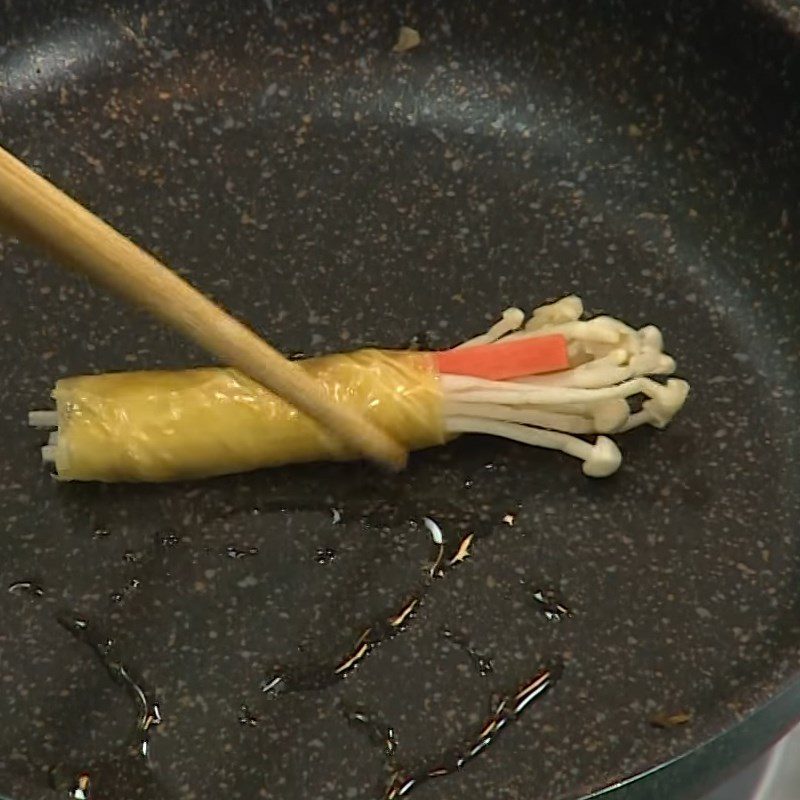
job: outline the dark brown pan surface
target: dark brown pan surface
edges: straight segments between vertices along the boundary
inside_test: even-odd
[[[0,136],[8,147],[174,266],[286,351],[312,353],[375,343],[395,347],[422,333],[432,346],[446,346],[485,327],[486,319],[511,304],[527,307],[576,291],[591,309],[659,325],[694,392],[682,416],[667,432],[642,431],[621,439],[625,463],[615,478],[591,482],[567,458],[489,439],[464,440],[414,457],[407,472],[392,479],[360,465],[321,465],[164,487],[56,485],[38,466],[37,436],[23,426],[28,408],[43,406],[53,381],[64,374],[199,363],[203,354],[10,242],[0,241],[2,409],[0,416],[0,719],[0,790],[15,800],[54,796],[88,770],[101,797],[381,798],[395,769],[416,798],[574,799],[674,758],[733,727],[798,676],[798,345],[800,330],[798,43],[782,28],[746,5],[605,3],[390,3],[182,2],[7,3],[0,8]],[[419,779],[466,754],[503,696],[522,689],[545,669],[553,684],[454,776]],[[468,531],[476,534],[471,558],[430,582],[425,576],[435,552],[421,518],[437,520],[452,551]],[[333,674],[368,627],[376,644],[343,680]],[[423,44],[401,55],[389,52],[403,22],[419,30]],[[657,729],[652,718],[686,712],[688,724]],[[385,626],[412,598],[421,598],[403,626]],[[547,614],[537,592],[572,612]],[[282,670],[282,691],[261,691]],[[147,738],[135,728],[149,714]]]

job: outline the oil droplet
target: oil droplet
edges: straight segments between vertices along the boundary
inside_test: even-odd
[[[337,554],[336,550],[329,547],[317,549],[315,559],[318,564],[324,565],[333,561]]]
[[[92,534],[92,538],[97,539],[108,537],[110,534],[110,530],[105,527],[96,527]]]
[[[246,704],[242,704],[240,707],[237,719],[240,724],[249,727],[255,727],[258,723],[258,717],[252,714]]]
[[[432,517],[424,516],[422,521],[426,529],[431,536],[433,542],[437,545],[442,545],[444,540],[441,528],[437,522]]]
[[[93,797],[90,772],[82,771],[77,774],[70,773],[60,764],[49,767],[48,774],[48,782],[53,791],[66,792],[66,796],[75,800],[89,800]]]
[[[226,556],[233,559],[239,559],[257,555],[259,551],[257,547],[248,547],[244,549],[240,549],[233,545],[227,545],[225,552]]]
[[[137,563],[140,557],[138,553],[132,550],[126,550],[123,554],[123,560],[128,563]]]
[[[91,782],[90,775],[84,772],[79,774],[75,784],[71,791],[69,796],[75,800],[90,800],[91,796]]]
[[[542,614],[549,621],[557,621],[566,617],[570,618],[574,616],[572,611],[562,602],[554,590],[538,589],[533,594],[533,598],[539,606]]]
[[[172,548],[180,542],[180,538],[176,533],[169,531],[163,532],[156,535],[156,540],[159,545],[166,548]]]

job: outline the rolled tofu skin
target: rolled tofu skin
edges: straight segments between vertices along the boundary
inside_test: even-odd
[[[57,404],[59,433],[55,453],[56,474],[63,480],[130,481],[164,481],[199,478],[285,464],[321,460],[345,460],[358,457],[308,417],[233,368],[202,368],[186,370],[113,373],[59,380],[53,394]],[[363,414],[411,450],[445,442],[440,382],[429,354],[369,349],[300,361],[302,368],[320,383],[328,397]]]

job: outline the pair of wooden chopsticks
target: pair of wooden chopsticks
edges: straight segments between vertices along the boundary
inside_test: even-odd
[[[224,364],[234,366],[318,421],[360,453],[394,469],[402,468],[406,458],[406,451],[385,433],[354,412],[334,405],[324,396],[315,382],[247,327],[232,317],[168,268],[0,147],[0,223],[21,240],[44,248],[65,265],[99,282],[168,323],[221,359]]]

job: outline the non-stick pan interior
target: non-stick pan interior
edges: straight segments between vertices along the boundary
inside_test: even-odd
[[[287,352],[320,353],[371,344],[447,346],[478,331],[506,305],[527,307],[576,291],[591,309],[659,325],[693,392],[683,414],[667,432],[642,431],[623,437],[624,466],[613,479],[591,482],[565,457],[480,437],[416,455],[400,477],[359,465],[317,465],[169,486],[59,485],[38,465],[38,436],[24,427],[27,410],[45,405],[53,380],[68,374],[203,363],[205,357],[180,339],[5,238],[0,244],[3,401],[0,417],[0,576],[0,660],[0,789],[14,799],[65,794],[85,771],[102,797],[381,798],[391,782],[457,763],[499,701],[544,673],[551,687],[460,770],[406,787],[420,798],[576,798],[677,756],[731,727],[797,677],[798,624],[798,265],[798,42],[747,4],[379,3],[185,2],[15,3],[0,9],[0,128],[3,144],[160,256]],[[425,579],[434,553],[424,516],[440,524],[449,549],[474,532],[472,556],[432,582]],[[333,673],[362,635],[418,599],[409,616],[341,680]],[[402,23],[419,30],[422,44],[406,53],[390,52]],[[279,692],[261,691],[279,670],[296,677]]]

